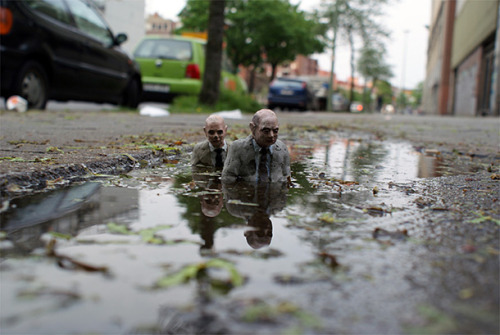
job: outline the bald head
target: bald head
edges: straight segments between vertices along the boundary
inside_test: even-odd
[[[275,113],[272,110],[268,109],[261,109],[255,113],[252,119],[252,123],[256,124],[254,125],[259,125],[262,119],[269,118],[274,118],[277,122],[277,117]]]
[[[210,115],[205,121],[204,131],[207,138],[210,143],[216,148],[220,148],[224,146],[224,140],[227,130],[227,126],[224,120],[221,116],[217,115]]]
[[[253,136],[258,145],[262,147],[268,147],[276,142],[277,138],[278,138],[279,124],[276,114],[272,110],[268,109],[261,109],[255,113],[249,125]]]
[[[220,123],[223,125],[225,125],[225,122],[222,116],[211,114],[213,115],[208,116],[206,120],[205,121],[205,126],[206,128],[209,124],[216,123]]]

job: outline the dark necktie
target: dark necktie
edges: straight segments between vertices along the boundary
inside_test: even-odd
[[[223,149],[222,148],[219,148],[215,149],[216,154],[215,163],[215,167],[218,168],[222,168],[223,166],[223,162],[222,153]]]
[[[261,148],[260,153],[260,158],[258,172],[259,177],[258,181],[265,181],[265,182],[269,181],[268,167],[267,164],[267,155],[268,149],[266,148]]]

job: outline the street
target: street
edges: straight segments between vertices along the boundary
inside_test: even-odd
[[[46,333],[57,327],[58,332],[131,333],[225,333],[260,334],[293,332],[314,334],[353,333],[499,333],[499,172],[500,119],[397,115],[279,112],[280,138],[291,148],[293,186],[287,190],[275,190],[266,211],[273,232],[269,245],[255,250],[245,243],[252,221],[246,215],[253,205],[230,189],[207,193],[193,178],[188,163],[193,144],[205,138],[201,127],[207,115],[193,114],[158,117],[140,116],[137,112],[51,109],[43,112],[0,112],[0,172],[2,196],[2,284],[0,317],[2,333]],[[230,140],[248,135],[249,114],[240,119],[227,119]],[[224,205],[217,217],[207,217],[201,207],[206,196],[224,197]],[[22,297],[28,293],[35,297],[27,303]],[[82,314],[93,319],[92,325],[83,321]],[[46,211],[59,202],[63,206]],[[69,213],[68,204],[77,206]],[[21,197],[35,193],[37,197]]]

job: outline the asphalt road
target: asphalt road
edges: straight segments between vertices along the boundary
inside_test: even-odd
[[[190,145],[204,138],[202,128],[206,114],[173,114],[162,117],[141,116],[139,112],[121,111],[114,107],[79,103],[59,104],[51,103],[47,111],[29,111],[25,113],[0,110],[0,176],[3,187],[9,183],[5,180],[14,177],[23,180],[31,178],[34,173],[46,173],[50,170],[50,176],[46,175],[43,179],[55,179],[73,173],[68,171],[61,175],[60,171],[71,166],[105,161],[108,166],[125,153],[145,158],[152,150],[137,147],[132,150],[129,145],[135,137],[157,135],[152,141],[158,140],[160,136],[163,143],[180,141],[186,145]],[[281,128],[280,137],[286,139],[287,134],[295,127],[321,127],[339,131],[356,131],[373,133],[382,138],[392,138],[408,140],[417,146],[432,150],[451,151],[498,161],[500,137],[500,118],[449,117],[406,115],[361,114],[316,112],[278,112]],[[251,115],[245,115],[235,119],[225,118],[230,130],[238,129],[240,136],[245,134]],[[168,105],[159,105],[154,106],[168,109]]]
[[[377,249],[359,247],[373,236],[368,235],[371,220],[356,225],[364,234],[354,234],[350,229],[344,241],[358,240],[354,248],[342,255],[340,264],[347,264],[354,269],[361,264],[362,271],[352,280],[342,280],[342,276],[330,278],[336,285],[307,297],[307,305],[314,305],[318,313],[335,309],[336,318],[325,318],[325,328],[333,333],[343,333],[358,329],[358,333],[400,333],[404,331],[416,333],[498,333],[499,260],[498,255],[500,176],[499,161],[500,119],[400,115],[279,112],[280,138],[297,137],[305,131],[333,130],[350,135],[369,132],[378,138],[409,141],[420,150],[435,153],[439,159],[458,165],[471,165],[467,173],[419,180],[411,185],[386,185],[383,191],[392,196],[407,197],[407,208],[396,209],[394,216],[380,217],[376,224],[389,221],[396,227],[406,227],[413,242]],[[185,155],[194,143],[204,138],[202,127],[206,115],[173,115],[162,117],[141,116],[137,113],[85,108],[81,109],[51,109],[43,112],[31,111],[24,113],[0,111],[0,189],[3,199],[20,195],[23,189],[43,189],[78,175],[93,173],[119,173],[121,168],[129,168],[141,160],[148,160],[156,157],[145,143],[171,145],[177,148],[176,155]],[[248,133],[249,114],[237,119],[227,119],[231,135],[243,136]],[[339,253],[338,235],[331,234],[332,240],[321,242]],[[230,303],[213,311],[233,311],[235,305]],[[215,321],[207,332],[217,332],[219,323]],[[289,285],[302,293],[304,287]],[[418,305],[416,297],[422,297],[423,305]],[[222,326],[239,326],[235,321]],[[338,299],[323,299],[328,294]],[[22,267],[11,266],[12,271]]]

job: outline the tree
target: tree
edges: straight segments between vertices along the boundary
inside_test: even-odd
[[[385,50],[382,45],[378,47],[383,49],[378,49],[371,45],[365,45],[365,47],[361,50],[361,54],[358,60],[358,71],[365,79],[365,87],[367,82],[371,81],[372,83],[371,87],[369,91],[369,97],[371,97],[378,80],[386,80],[390,79],[393,75],[392,71],[389,65],[385,63],[384,58]]]
[[[300,54],[307,55],[324,50],[324,44],[319,36],[322,34],[321,27],[314,18],[309,17],[296,6],[290,4],[288,0],[274,0],[270,1],[250,0],[228,0],[226,8],[226,18],[227,28],[225,32],[228,56],[235,66],[242,65],[248,67],[254,72],[265,62],[271,63],[273,69],[271,79],[275,76],[276,67],[280,64],[293,60]],[[185,30],[203,31],[203,24],[207,22],[206,17],[206,7],[203,13],[203,6],[206,6],[206,1],[188,0],[186,7],[182,10],[180,16]],[[249,85],[250,92],[253,85]]]
[[[224,18],[225,0],[211,0],[209,5],[208,34],[205,63],[205,69],[203,79],[202,89],[199,96],[199,102],[207,105],[214,106],[218,100],[220,85],[221,70],[223,46],[224,24]]]
[[[260,11],[259,18],[260,24],[258,25],[257,38],[258,43],[261,45],[267,61],[272,67],[272,71],[270,79],[272,81],[275,77],[277,66],[287,61],[293,61],[298,54],[307,55],[324,50],[324,44],[315,35],[320,31],[316,22],[307,18],[304,12],[300,11],[297,5],[292,5],[286,1],[278,1],[252,1],[256,10]]]
[[[349,44],[351,51],[351,77],[354,77],[355,67],[355,37],[360,38],[364,44],[382,43],[382,39],[389,35],[374,19],[382,14],[382,6],[390,0],[343,0],[329,1],[323,0],[320,9],[317,13],[327,25],[329,30],[333,33],[333,37],[330,41],[332,52],[331,81],[333,81],[335,62],[335,52],[338,35],[342,38],[346,39]],[[328,109],[332,110],[331,98],[332,90],[331,86],[328,95]],[[352,82],[350,96],[353,97],[353,84]]]
[[[422,101],[423,87],[423,82],[419,82],[417,85],[417,86],[412,92],[412,106],[413,108],[417,108],[421,105]]]
[[[209,5],[210,1],[188,0],[185,6],[178,15],[182,23],[182,27],[177,31],[180,32],[184,31],[199,32],[204,32],[208,29],[209,13]]]
[[[376,84],[373,85],[376,87],[377,93],[377,103],[380,103],[380,106],[376,106],[381,108],[384,106],[382,105],[392,104],[393,102],[393,93],[392,86],[389,81],[382,80],[378,80]]]

